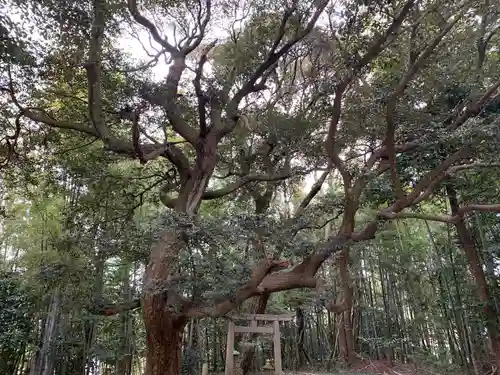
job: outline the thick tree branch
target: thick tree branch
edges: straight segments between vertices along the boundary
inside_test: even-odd
[[[283,261],[264,259],[259,264],[253,271],[251,279],[242,287],[236,292],[234,297],[223,301],[211,307],[201,306],[195,306],[188,304],[183,312],[186,316],[190,317],[223,316],[241,304],[247,299],[254,296],[260,295],[267,292],[264,287],[263,282],[267,275],[278,270],[287,268],[289,264],[288,261]]]
[[[469,213],[474,211],[485,212],[496,213],[500,212],[500,204],[469,204],[459,208],[458,214],[459,216],[463,216],[464,214]]]
[[[161,37],[158,31],[151,21],[150,21],[139,12],[136,0],[128,0],[128,8],[135,21],[147,28],[150,34],[156,42],[160,44],[164,49],[172,55],[173,63],[169,68],[165,86],[166,86],[165,94],[152,95],[147,93],[143,93],[144,98],[151,103],[163,107],[172,126],[177,133],[194,146],[197,144],[198,134],[187,122],[183,117],[177,102],[177,92],[180,79],[186,67],[185,60],[186,54],[190,52],[191,44],[182,51],[169,43],[166,39]],[[199,36],[196,40],[198,44],[202,41]]]
[[[104,31],[104,17],[102,0],[94,0],[94,18],[91,36],[91,47],[89,51],[89,58],[86,65],[88,81],[88,101],[90,116],[94,126],[88,126],[87,124],[54,119],[45,110],[37,108],[23,108],[16,98],[12,83],[12,77],[10,77],[10,94],[15,105],[19,108],[22,115],[36,122],[42,123],[56,128],[73,130],[101,139],[107,148],[115,152],[135,158],[139,155],[144,155],[143,161],[151,160],[161,155],[165,155],[178,167],[189,167],[187,160],[179,149],[173,144],[139,144],[137,130],[138,123],[133,126],[132,142],[128,142],[113,136],[105,124],[102,109],[101,84],[101,51],[102,35]]]
[[[150,161],[160,156],[164,155],[177,167],[189,171],[189,163],[187,159],[179,148],[175,146],[175,143],[160,144],[156,143],[152,144],[148,143],[139,144],[137,139],[129,142],[110,136],[104,143],[107,148],[119,154],[126,155],[134,159],[138,157],[138,149],[142,153],[144,162]],[[69,130],[74,130],[97,138],[102,140],[97,130],[82,123],[75,123],[67,121],[56,120],[46,113],[44,110],[36,108],[23,108],[20,114],[36,122],[43,123],[52,127]]]
[[[364,229],[358,232],[341,232],[330,237],[327,243],[318,251],[305,258],[303,262],[296,266],[290,272],[283,272],[267,273],[256,290],[254,286],[255,278],[237,294],[237,300],[240,304],[244,300],[262,293],[269,293],[298,288],[316,288],[318,280],[314,276],[323,262],[334,254],[344,250],[352,242],[364,241],[375,237],[380,222],[397,217],[400,211],[408,206],[413,201],[406,197],[397,201],[389,208],[380,212],[376,219],[366,225]],[[442,175],[452,164],[471,151],[466,147],[447,158],[439,167],[425,175],[415,188],[413,194],[424,189],[438,176]],[[192,308],[187,310],[187,316],[198,317],[210,315],[221,316],[237,306],[236,301],[227,300],[213,308]],[[349,302],[349,295],[347,294],[341,304],[332,303],[327,306],[332,312],[343,312]],[[474,209],[492,212],[500,211],[500,205],[471,205],[470,210]],[[465,212],[470,208],[464,208]]]
[[[6,150],[3,152],[4,156],[2,162],[0,162],[0,169],[5,168],[10,162],[12,158],[15,153],[15,149],[21,132],[21,122],[20,124],[21,112],[15,117],[15,130],[13,135],[5,134],[0,140],[0,145],[2,141],[4,141]]]
[[[45,110],[38,108],[32,108],[28,107],[26,108],[22,108],[21,113],[24,116],[35,122],[41,123],[57,128],[69,130],[73,130],[90,135],[97,138],[100,138],[100,136],[96,129],[87,125],[86,124],[61,120],[57,120],[50,116]]]
[[[447,179],[449,175],[449,169],[448,171],[439,176],[431,182],[427,188],[418,196],[413,201],[410,205],[416,205],[430,198],[432,194],[436,191],[437,187],[441,184],[441,182]]]
[[[335,91],[335,95],[327,138],[325,144],[326,152],[329,157],[331,162],[337,169],[341,175],[343,180],[344,190],[346,194],[351,185],[352,176],[351,175],[341,158],[337,149],[337,131],[341,116],[343,95],[348,85],[348,81],[345,81],[338,86]]]
[[[491,29],[490,32],[486,34],[483,42],[485,47],[486,47],[493,37],[499,30],[500,32],[500,25],[498,25]]]
[[[84,66],[87,72],[88,100],[89,116],[99,136],[105,143],[109,143],[111,136],[108,128],[105,123],[102,108],[102,86],[101,67],[102,39],[104,34],[105,22],[105,5],[103,0],[93,0],[93,9],[94,17],[91,32],[91,36],[88,60]]]
[[[433,221],[437,221],[441,222],[450,223],[453,221],[453,217],[449,215],[440,215],[420,213],[406,212],[395,213],[391,212],[384,212],[380,215],[387,219],[393,220],[396,219],[419,219]]]
[[[471,144],[463,147],[451,155],[441,163],[438,167],[424,175],[418,183],[414,187],[412,192],[403,198],[398,200],[392,205],[391,205],[387,211],[398,212],[412,204],[420,195],[423,192],[437,179],[441,177],[452,165],[472,153],[474,149],[473,144]]]
[[[500,168],[500,163],[473,163],[469,164],[466,164],[454,166],[449,168],[448,173],[450,175],[452,175],[458,172],[469,169],[491,168]]]
[[[142,93],[142,97],[148,102],[164,109],[168,119],[174,131],[192,145],[196,147],[198,140],[198,132],[188,124],[188,123],[182,116],[177,100],[178,85],[182,74],[185,68],[184,57],[179,58],[174,60],[173,64],[169,67],[169,71],[165,85],[166,89],[164,93],[150,93],[145,90]]]
[[[289,272],[280,272],[267,275],[262,281],[259,287],[269,293],[298,288],[316,288],[318,281],[315,277],[316,272],[324,261],[336,253],[344,251],[351,242],[365,241],[374,238],[379,226],[380,221],[396,218],[402,210],[412,204],[413,200],[438,177],[443,175],[450,167],[454,163],[462,158],[472,151],[472,147],[464,147],[446,159],[440,166],[426,174],[415,187],[413,192],[406,197],[399,199],[390,207],[379,212],[375,219],[367,224],[364,229],[358,232],[341,231],[337,234],[330,237],[327,243],[318,251],[305,258],[303,262],[296,266]],[[338,313],[345,311],[350,305],[350,295],[348,289],[341,304],[330,303],[327,307],[331,311]],[[463,208],[463,212],[475,209],[490,212],[500,212],[500,205],[471,205]],[[361,187],[366,176],[362,175],[354,184],[356,188]],[[425,218],[432,218],[447,222],[449,217],[430,215]],[[354,209],[356,206],[356,199],[362,188],[350,193],[356,194],[352,198]],[[406,148],[401,146],[401,150],[413,149],[414,145]],[[354,217],[346,217],[343,221],[350,221]],[[381,149],[377,152],[381,154],[385,151]],[[383,172],[385,168],[380,168],[379,173]]]
[[[204,48],[199,59],[196,70],[195,78],[193,79],[193,83],[198,103],[198,111],[200,131],[200,136],[203,137],[207,134],[206,107],[207,101],[209,100],[202,90],[201,85],[201,80],[203,72],[203,67],[207,60],[207,55],[211,49],[216,45],[216,41],[214,41]]]
[[[140,135],[139,118],[139,114],[136,110],[132,114],[132,119],[131,117],[132,123],[131,133],[132,137],[132,144],[136,155],[141,163],[143,165],[146,161],[141,148],[140,145]]]
[[[153,160],[158,157],[164,155],[177,167],[181,170],[189,172],[189,162],[180,149],[173,143],[161,144],[157,143],[151,144],[147,143],[139,144],[132,142],[128,142],[111,136],[104,144],[109,149],[119,154],[125,155],[132,158],[136,158],[138,147],[144,156],[144,161],[148,161]],[[99,134],[95,128],[86,125],[82,123],[76,123],[67,121],[57,120],[53,118],[43,110],[38,108],[22,108],[21,115],[26,117],[33,121],[45,124],[56,128],[68,130],[73,130],[101,139]]]

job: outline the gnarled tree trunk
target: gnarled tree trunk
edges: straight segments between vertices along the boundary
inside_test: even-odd
[[[160,313],[158,311],[151,314],[144,314],[146,323],[147,341],[146,368],[146,375],[178,375],[180,372],[181,358],[182,334],[185,326],[185,320],[180,317],[176,317],[169,313]]]
[[[144,276],[144,290],[142,302],[145,326],[147,337],[146,375],[176,375],[180,374],[182,337],[188,318],[183,312],[186,301],[173,290],[169,284],[173,275],[178,274],[179,268],[178,258],[180,254],[187,245],[187,235],[183,229],[172,227],[162,231],[156,244],[152,247],[149,261]],[[187,177],[183,182],[179,196],[173,204],[176,211],[191,216],[196,215],[205,190],[216,163],[216,153],[217,141],[214,135],[210,135],[203,139],[199,139],[196,162],[192,168],[183,172]]]
[[[354,341],[354,336],[351,313],[353,294],[350,275],[348,268],[349,254],[348,249],[344,249],[340,254],[338,265],[341,281],[341,286],[342,294],[338,303],[339,315],[338,319],[339,347],[341,360],[348,366],[352,364],[356,359],[356,355]]]
[[[179,301],[173,292],[169,292],[167,282],[178,267],[177,258],[179,253],[184,247],[186,243],[182,232],[175,229],[167,229],[161,233],[158,243],[153,247],[148,265],[146,269],[144,283],[143,310],[145,327],[147,336],[146,369],[146,375],[178,375],[180,371],[180,366],[182,339],[182,334],[187,321],[186,317],[174,311],[174,308]]]

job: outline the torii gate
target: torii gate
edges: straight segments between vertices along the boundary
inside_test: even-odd
[[[245,314],[243,315],[231,317],[228,328],[227,339],[226,356],[225,375],[233,375],[234,367],[234,360],[233,356],[234,348],[234,337],[235,333],[252,333],[273,334],[274,369],[276,375],[283,375],[282,365],[279,321],[290,321],[293,319],[291,315],[285,314],[276,315],[266,314]],[[245,320],[250,321],[250,326],[236,326],[233,320]],[[272,321],[272,325],[262,326],[258,326],[257,321]]]

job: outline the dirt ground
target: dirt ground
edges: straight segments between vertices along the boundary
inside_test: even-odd
[[[393,366],[389,366],[388,362],[383,360],[378,360],[374,361],[370,360],[362,360],[364,361],[359,361],[348,370],[316,371],[315,370],[299,371],[284,371],[284,375],[443,375],[444,373],[431,368],[426,369],[421,367],[416,368],[414,365],[408,364],[394,364]],[[273,371],[264,371],[262,372],[253,372],[249,375],[273,375]],[[446,375],[452,374],[455,375],[463,375],[454,371],[452,372],[446,372]],[[223,373],[217,375],[224,375]]]
[[[366,360],[364,361],[360,361],[347,370],[336,370],[328,372],[317,371],[287,372],[285,370],[285,375],[440,375],[439,372],[428,369],[416,368],[415,366],[407,364],[395,364],[391,368],[387,361],[379,360],[381,361],[372,361]]]

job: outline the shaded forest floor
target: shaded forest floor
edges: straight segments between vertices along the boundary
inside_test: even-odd
[[[336,375],[334,374],[343,375],[441,375],[445,373],[435,369],[426,369],[422,367],[409,364],[398,364],[396,363],[392,366],[389,365],[387,361],[381,360],[365,360],[358,362],[349,369],[345,370],[319,371],[309,370],[311,371],[285,372],[288,375]],[[453,370],[453,374],[458,375],[462,373]]]
[[[413,375],[422,374],[422,369],[417,369],[414,365],[406,364],[395,364],[391,367],[387,361],[379,360],[366,360],[357,363],[348,373],[350,372],[354,374],[367,374],[380,375],[384,374],[391,375]]]
[[[406,364],[395,364],[391,367],[387,361],[380,360],[380,361],[375,360],[371,361],[366,360],[358,363],[351,368],[347,373],[358,374],[367,374],[380,375],[384,374],[391,375],[415,375],[422,372],[417,370],[414,366]]]

